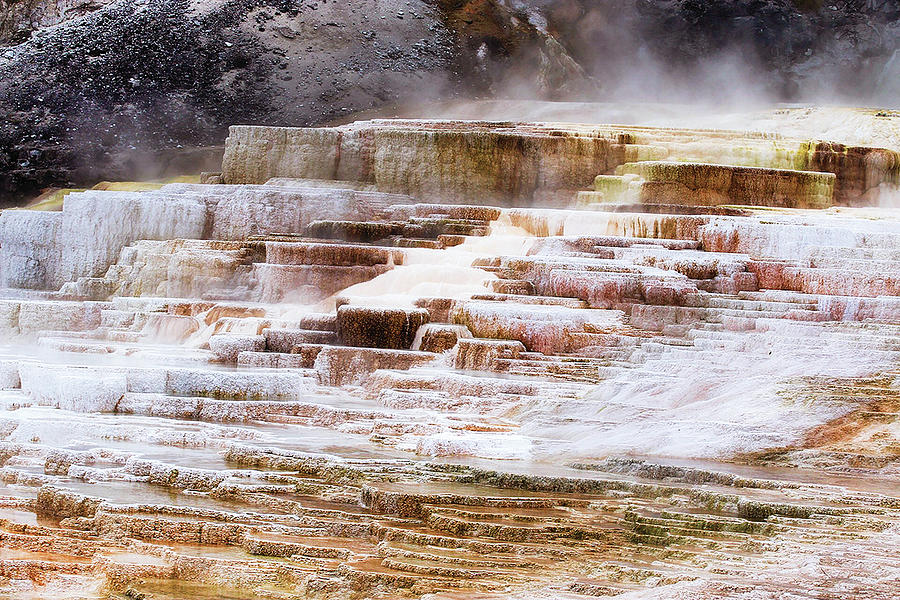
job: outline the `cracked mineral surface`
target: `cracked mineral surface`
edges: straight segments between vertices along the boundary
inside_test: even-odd
[[[900,212],[899,148],[762,132],[557,123],[419,119],[366,121],[326,128],[232,127],[221,172],[201,184],[170,184],[149,191],[73,191],[60,211],[6,210],[0,214],[0,597],[72,599],[294,598],[577,599],[590,598],[897,599],[900,588]]]

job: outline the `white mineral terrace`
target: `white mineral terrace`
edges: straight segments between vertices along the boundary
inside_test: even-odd
[[[61,211],[7,210],[0,217],[0,597],[158,600],[340,598],[516,599],[897,598],[900,593],[900,244],[900,153],[731,131],[445,121],[374,121],[324,129],[232,128],[222,173],[205,184],[172,184],[144,192],[89,191],[69,193]]]

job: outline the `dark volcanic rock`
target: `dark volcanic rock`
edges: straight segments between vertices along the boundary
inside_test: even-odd
[[[700,94],[706,94],[718,84],[732,88],[731,94],[762,94],[768,99],[784,101],[896,101],[891,98],[876,95],[877,78],[900,40],[900,4],[894,0],[847,0],[839,2],[824,2],[820,0],[638,0],[640,39],[645,40],[656,61],[665,56],[665,68],[672,78],[682,78],[686,85],[677,91],[684,93],[687,86],[698,86]],[[739,72],[728,74],[735,66]],[[696,85],[698,77],[704,85]]]
[[[115,0],[0,0],[0,46],[11,45],[25,41],[37,30],[79,17],[98,9]]]
[[[192,147],[222,144],[228,124],[243,123],[300,125],[317,123],[405,98],[413,88],[424,100],[443,91],[451,74],[451,41],[435,11],[421,1],[397,3],[404,7],[402,18],[385,3],[367,0],[350,3],[298,2],[287,0],[157,0],[140,2],[119,0],[92,12],[36,32],[25,42],[0,52],[0,124],[0,199],[19,199],[49,185],[85,184],[104,179],[148,178],[165,174],[160,164]],[[206,170],[207,163],[183,165],[190,171]]]

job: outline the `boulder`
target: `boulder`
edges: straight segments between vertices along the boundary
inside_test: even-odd
[[[436,357],[432,353],[369,348],[325,347],[318,354],[315,360],[314,367],[319,384],[333,386],[362,385],[373,372],[383,369],[393,369],[404,370],[433,361]]]
[[[296,348],[305,344],[332,344],[336,343],[336,334],[331,331],[323,331],[295,329],[270,328],[265,330],[264,336],[265,340],[265,349],[270,352],[283,353],[290,353]]]
[[[465,325],[476,337],[504,340],[516,340],[522,343],[528,350],[552,354],[570,351],[573,346],[572,334],[576,332],[595,332],[612,331],[623,327],[623,314],[616,310],[576,309],[559,306],[537,305],[511,305],[505,302],[467,301],[458,303],[451,312],[451,322]]]
[[[458,343],[454,367],[459,370],[476,371],[493,371],[493,361],[497,358],[516,358],[526,349],[520,341],[483,339],[462,339]]]
[[[465,326],[440,323],[428,323],[419,328],[412,349],[428,352],[442,353],[453,348],[459,340],[472,339],[472,334]]]
[[[343,345],[368,348],[409,349],[412,345],[419,327],[429,322],[429,312],[424,309],[373,308],[347,304],[338,308],[337,330],[338,338]]]

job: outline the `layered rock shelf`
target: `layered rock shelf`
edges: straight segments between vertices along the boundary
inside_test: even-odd
[[[726,204],[793,205],[802,208],[821,208],[834,203],[855,205],[877,203],[883,184],[900,184],[900,154],[891,150],[729,131],[665,129],[562,124],[458,121],[372,120],[333,128],[287,128],[232,126],[227,142],[222,174],[226,183],[264,183],[272,178],[338,180],[360,188],[400,193],[452,203],[516,205],[569,205],[574,192],[587,189],[597,175],[638,174],[651,184],[665,182],[668,186],[648,185],[644,195],[647,203],[666,203],[684,189],[704,190],[723,203],[698,195],[676,204]],[[679,168],[654,162],[659,161],[687,162]],[[835,178],[813,176],[805,171],[835,174]],[[718,170],[705,163],[732,167]],[[743,166],[769,170],[735,169]]]
[[[174,600],[184,598],[645,598],[894,598],[900,576],[900,384],[900,213],[888,206],[900,182],[900,159],[895,152],[750,133],[562,124],[380,120],[322,129],[232,127],[219,184],[172,184],[146,192],[92,191],[68,194],[61,212],[7,210],[0,220],[0,596]]]

